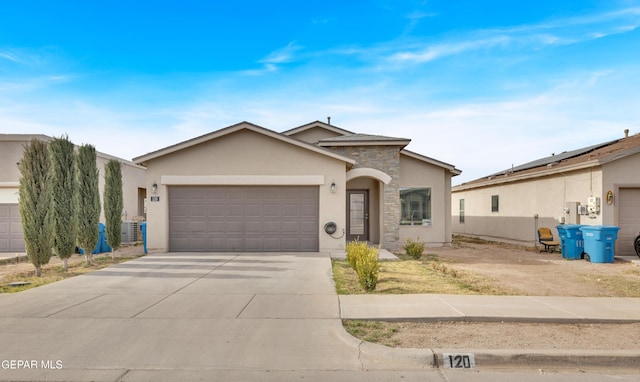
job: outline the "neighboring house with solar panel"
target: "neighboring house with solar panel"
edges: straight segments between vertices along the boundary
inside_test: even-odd
[[[616,244],[616,255],[634,254],[633,239],[640,230],[640,133],[629,137],[627,129],[624,138],[547,157],[456,186],[452,188],[452,231],[456,234],[462,234],[520,241],[530,243],[537,242],[537,227],[549,227],[557,239],[558,235],[555,227],[562,222],[569,224],[598,225],[613,225],[621,227]]]

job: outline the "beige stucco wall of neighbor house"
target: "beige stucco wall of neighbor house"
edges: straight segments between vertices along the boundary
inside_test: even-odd
[[[426,187],[431,189],[431,226],[416,226],[400,225],[400,242],[404,244],[407,239],[420,240],[430,246],[450,245],[451,241],[451,173],[444,168],[429,164],[406,155],[400,155],[400,188]]]
[[[640,153],[602,165],[604,174],[603,181],[602,194],[596,196],[600,196],[602,201],[601,204],[603,212],[603,221],[608,225],[619,225],[618,216],[618,205],[616,202],[616,196],[618,196],[621,188],[640,188]],[[613,193],[614,197],[614,202],[610,205],[605,202],[606,194],[610,189]]]
[[[104,195],[103,197],[105,182],[105,165],[111,159],[117,159],[121,164],[123,188],[123,205],[122,220],[125,221],[131,220],[135,217],[144,217],[144,210],[140,210],[139,205],[139,189],[144,189],[146,186],[146,181],[145,168],[130,162],[114,157],[102,153],[98,153],[96,162],[99,172],[99,184],[101,207],[101,214],[100,221],[105,223],[104,206]]]
[[[319,186],[319,250],[325,252],[344,251],[345,238],[335,239],[325,233],[323,227],[325,223],[332,221],[336,223],[340,233],[345,227],[345,162],[250,130],[240,130],[206,142],[150,160],[147,167],[147,186],[149,197],[159,197],[159,202],[147,202],[147,245],[149,249],[166,251],[169,247],[168,186],[163,180],[181,179],[202,184],[212,184],[221,185],[218,180],[231,179],[242,180],[244,185],[266,185],[265,181],[274,186],[293,179],[313,176],[324,180]],[[331,193],[330,186],[333,181],[338,185],[335,193]],[[155,194],[151,191],[154,181],[159,185]]]
[[[19,181],[19,168],[17,163],[20,161],[23,156],[24,149],[24,145],[29,142],[23,141],[9,140],[11,141],[0,141],[0,183],[17,182]]]
[[[563,217],[566,223],[575,222],[586,225],[603,225],[603,212],[591,218],[584,216],[577,216],[577,211],[571,210],[567,213],[564,209],[572,202],[585,205],[590,196],[602,196],[602,167],[594,167],[545,177],[466,190],[453,190],[451,202],[453,232],[457,234],[468,234],[476,236],[485,236],[534,243],[537,239],[537,228],[543,226],[551,228],[557,238],[555,227],[559,224],[558,218]],[[499,195],[499,212],[491,212],[492,195]],[[464,223],[460,222],[460,199],[464,199]]]
[[[111,159],[116,159],[122,163],[123,188],[123,201],[124,209],[127,213],[127,218],[131,218],[139,214],[138,203],[139,205],[138,195],[139,189],[145,188],[145,168],[134,164],[134,163],[102,153],[97,153],[97,166],[99,173],[99,188],[101,207],[101,212],[100,221],[105,222],[103,207],[104,175],[104,165]],[[14,135],[10,140],[0,142],[0,203],[19,203],[18,193],[20,173],[17,163],[21,161],[24,153],[24,147],[31,141]],[[42,135],[35,135],[36,138],[46,141],[51,141],[50,137]],[[126,218],[123,213],[123,220]]]
[[[621,227],[616,242],[616,254],[624,254],[633,255],[635,251],[632,244],[635,237],[640,230],[640,225],[638,222],[640,216],[633,222],[629,221],[629,211],[626,211],[627,218],[624,222],[620,220],[621,214],[621,189],[627,191],[635,191],[630,195],[638,195],[638,190],[640,190],[640,153],[639,153],[603,165],[603,185],[601,198],[601,202],[603,217],[603,224]],[[612,191],[613,197],[611,204],[606,203],[606,195],[608,191]],[[636,206],[640,204],[640,200],[633,200]]]

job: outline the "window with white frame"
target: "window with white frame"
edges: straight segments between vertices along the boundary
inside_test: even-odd
[[[400,191],[401,213],[400,225],[418,225],[431,226],[431,188],[401,188]]]

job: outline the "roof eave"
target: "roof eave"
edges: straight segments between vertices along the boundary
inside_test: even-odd
[[[463,172],[460,170],[455,168],[455,166],[420,154],[413,152],[409,150],[403,149],[400,153],[415,159],[431,164],[441,167],[449,171],[455,176],[459,175]]]
[[[410,142],[410,140],[358,140],[354,141],[321,141],[317,144],[322,147],[343,146],[399,146],[403,147],[407,146]]]
[[[485,187],[533,179],[556,174],[589,168],[596,167],[602,164],[599,160],[589,160],[591,161],[583,162],[578,164],[566,166],[561,166],[542,170],[531,173],[514,175],[514,174],[499,175],[485,181],[471,184],[463,184],[453,187],[451,191],[462,191]]]
[[[203,143],[207,142],[238,131],[244,129],[250,130],[255,132],[293,145],[305,149],[351,164],[356,164],[355,160],[309,144],[304,142],[256,125],[250,123],[245,121],[195,138],[173,145],[133,159],[134,162],[143,166],[147,166],[148,162],[154,159]]]

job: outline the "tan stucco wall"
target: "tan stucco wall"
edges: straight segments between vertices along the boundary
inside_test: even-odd
[[[17,164],[21,159],[23,157],[24,147],[28,142],[24,141],[0,141],[0,182],[18,182],[19,176],[19,169]]]
[[[603,165],[603,185],[601,199],[601,203],[603,211],[603,218],[604,224],[617,226],[621,227],[616,244],[616,253],[621,254],[634,255],[632,243],[639,230],[637,223],[629,226],[620,221],[620,188],[629,189],[640,188],[640,153]],[[614,196],[613,201],[610,205],[606,203],[606,193],[611,190]],[[640,205],[640,200],[635,203]]]
[[[556,236],[555,227],[559,224],[557,218],[563,216],[567,222],[570,218],[564,210],[568,202],[577,202],[585,206],[588,196],[602,196],[602,169],[597,167],[592,169],[585,169],[531,180],[460,191],[453,191],[451,205],[453,218],[452,225],[454,233],[493,237],[530,242],[536,242],[536,227],[545,226],[552,228]],[[586,216],[579,216],[580,224],[591,225],[605,224],[602,212],[593,219]],[[459,199],[465,199],[465,224],[459,223]],[[499,212],[491,212],[491,195],[499,195]],[[534,216],[538,215],[537,224]],[[569,213],[576,214],[575,210]]]
[[[132,220],[133,217],[139,216],[143,216],[144,211],[139,211],[138,189],[144,189],[146,186],[146,171],[143,167],[120,160],[121,164],[123,188],[123,221]],[[101,221],[105,222],[104,211],[104,200],[103,196],[105,181],[105,165],[111,159],[119,159],[99,154],[97,160],[97,165],[99,172],[99,185],[101,205]]]
[[[138,188],[144,188],[146,183],[145,174],[145,169],[130,162],[101,153],[97,153],[97,165],[99,173],[99,188],[101,204],[101,214],[100,221],[105,222],[103,207],[104,175],[104,166],[109,159],[117,159],[122,163],[123,189],[123,203],[124,209],[127,213],[127,220],[138,215]],[[18,203],[18,191],[20,174],[17,163],[22,160],[24,148],[29,142],[24,140],[12,140],[10,141],[0,141],[0,203]],[[40,136],[47,140],[51,138],[44,136]]]
[[[617,207],[615,202],[615,198],[619,193],[619,188],[640,188],[640,153],[603,165],[603,174],[604,172],[603,182],[602,195],[597,195],[602,198],[603,214],[604,221],[609,222],[605,224],[619,225]],[[605,200],[606,194],[610,189],[614,194],[614,203],[608,206]]]
[[[235,132],[180,151],[149,160],[147,170],[147,186],[149,197],[158,196],[160,201],[147,203],[147,245],[150,250],[168,250],[168,202],[167,185],[162,183],[163,176],[209,176],[221,175],[244,176],[248,179],[264,179],[268,177],[288,176],[290,177],[311,175],[320,176],[324,179],[324,184],[319,185],[319,247],[322,252],[344,251],[344,238],[335,239],[326,234],[323,229],[325,223],[332,221],[337,224],[339,234],[345,227],[345,162],[248,130],[240,130]],[[338,186],[335,193],[330,192],[330,185],[333,181]],[[157,194],[151,192],[153,182],[158,184]]]
[[[426,163],[405,155],[400,155],[400,187],[426,187],[431,188],[431,210],[432,226],[412,226],[400,225],[400,242],[403,243],[409,238],[414,240],[418,239],[424,242],[428,245],[447,245],[451,243],[451,176],[450,172],[440,167]]]

